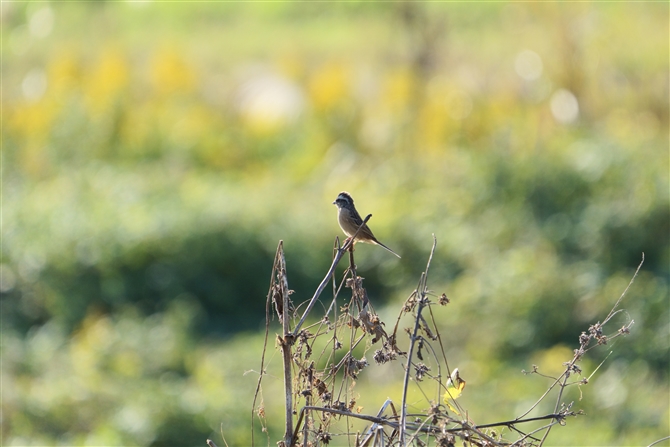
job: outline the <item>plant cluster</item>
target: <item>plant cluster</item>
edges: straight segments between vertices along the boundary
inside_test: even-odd
[[[527,411],[512,420],[480,424],[457,400],[464,390],[466,382],[457,368],[450,368],[445,349],[448,338],[444,339],[436,323],[435,306],[446,306],[451,302],[445,293],[437,295],[428,288],[428,274],[437,243],[435,238],[427,264],[415,289],[405,301],[392,328],[380,319],[368,297],[354,260],[353,235],[341,246],[336,239],[333,263],[304,310],[295,307],[288,284],[287,269],[282,240],[277,249],[267,301],[266,345],[263,352],[259,379],[253,406],[252,423],[257,416],[264,425],[267,415],[263,404],[257,404],[265,374],[265,361],[271,314],[275,313],[282,325],[282,333],[276,337],[276,348],[282,352],[284,378],[285,432],[278,445],[285,447],[335,445],[376,446],[436,445],[440,447],[467,446],[543,446],[555,425],[565,426],[568,418],[584,414],[575,407],[575,401],[564,401],[564,390],[569,387],[584,388],[600,366],[585,377],[579,363],[591,350],[629,333],[634,321],[630,321],[613,334],[605,335],[604,328],[619,311],[618,307],[644,262],[644,257],[630,282],[602,323],[593,324],[579,336],[579,344],[570,360],[563,363],[562,373],[555,377],[544,375],[535,364],[528,374],[538,375],[551,380],[548,388]],[[360,374],[390,362],[400,366],[403,370],[402,397],[400,401],[386,400],[375,414],[366,414],[358,403],[355,386]],[[333,297],[319,320],[304,326],[329,281],[333,283]],[[414,387],[423,398],[423,411],[411,411],[408,397],[409,387]],[[347,252],[350,262],[341,279],[336,279],[336,266]],[[551,414],[532,415],[544,401],[554,398]],[[355,354],[362,343],[366,354],[373,349],[373,364],[366,357]],[[338,308],[337,298],[343,295],[344,288],[351,291],[348,299]],[[408,348],[399,347],[404,334],[408,339]],[[410,317],[411,326],[402,327],[404,316]],[[368,423],[364,427],[351,421]]]

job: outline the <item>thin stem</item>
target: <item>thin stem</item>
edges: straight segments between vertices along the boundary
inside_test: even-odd
[[[308,381],[305,395],[306,397],[306,406],[310,406],[312,402],[311,395],[313,376],[314,362],[312,362],[309,368],[308,373]],[[303,428],[303,446],[309,445],[308,439],[309,417],[309,411],[305,415],[305,420]]]
[[[505,426],[510,427],[521,423],[525,423],[543,420],[550,419],[560,419],[565,418],[566,414],[556,413],[546,415],[542,416],[523,419],[518,419],[500,422],[487,424],[476,425],[475,428],[481,429],[484,428],[488,428],[500,426]]]
[[[427,295],[427,275],[436,247],[437,241],[433,233],[433,244],[427,264],[426,271],[422,273],[417,290],[419,296],[417,313],[413,332],[411,337],[407,363],[405,367],[405,371],[403,383],[403,391],[401,405],[401,411],[399,441],[401,447],[405,446],[406,423],[407,409],[407,395],[409,382],[410,366],[411,365],[416,341],[421,319],[421,314],[424,307],[428,304]]]
[[[645,256],[643,251],[641,261],[636,270],[628,285],[619,298],[608,315],[605,319],[602,324],[603,325],[608,322],[613,315],[616,309],[624,297],[636,278],[644,262]]]
[[[417,316],[415,319],[415,324],[410,341],[410,345],[408,355],[408,360],[405,366],[405,372],[403,382],[403,389],[401,405],[400,432],[399,438],[401,447],[405,447],[405,435],[406,429],[405,425],[407,412],[407,396],[409,380],[410,366],[412,362],[412,359],[419,326],[420,316],[424,305],[423,304],[424,297],[421,292],[418,302]],[[421,274],[421,278],[419,282],[419,290],[422,290],[426,274],[425,272]]]
[[[559,380],[562,382],[560,385],[556,402],[554,410],[554,413],[557,413],[560,406],[561,401],[564,389],[565,389],[569,374],[568,375],[569,367],[568,367]],[[547,438],[554,424],[549,424],[540,442],[540,445],[543,445]],[[571,366],[576,361],[576,357],[571,363]]]
[[[282,353],[284,372],[285,412],[285,432],[283,440],[285,447],[291,447],[290,443],[293,437],[293,395],[292,372],[292,360],[291,349],[293,342],[290,329],[289,310],[289,291],[286,273],[286,266],[283,248],[283,243],[278,251],[279,263],[279,274],[281,281],[280,287],[281,292],[277,298],[282,301],[282,315],[283,337],[280,344]]]
[[[659,443],[670,439],[670,436],[666,436],[666,437],[660,439],[656,441],[655,441],[647,446],[647,447],[651,447]]]
[[[555,380],[538,400],[524,413],[518,417],[518,420],[520,420],[528,414],[539,405],[542,400],[547,396],[560,381],[560,380],[563,376],[562,375],[555,379]]]
[[[354,242],[356,236],[360,230],[372,216],[370,213],[364,220],[352,237],[350,237],[342,247],[338,249],[335,258],[334,258],[330,268],[324,278],[319,285],[302,316],[291,335],[295,337],[298,333],[302,325],[309,314],[320,295],[323,291],[334,272],[341,259],[344,254]]]
[[[271,284],[266,301],[266,318],[265,333],[259,377],[252,404],[251,419],[251,445],[254,446],[254,426],[256,403],[260,393],[261,385],[264,373],[265,363],[265,356],[267,348],[267,343],[269,334],[270,308],[273,297],[273,292],[276,276],[279,260],[279,255],[280,251],[283,251],[283,240],[280,240],[277,249],[271,275]]]

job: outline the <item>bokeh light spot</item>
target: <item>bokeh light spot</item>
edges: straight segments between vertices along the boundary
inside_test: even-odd
[[[240,88],[238,94],[238,109],[240,114],[249,126],[257,130],[270,130],[295,120],[303,109],[304,99],[302,91],[293,83],[277,74],[265,73],[249,78]]]
[[[39,38],[45,38],[52,32],[54,23],[55,16],[53,10],[48,6],[39,9],[32,14],[29,20],[29,28],[32,35]]]
[[[35,68],[26,74],[22,82],[21,87],[23,95],[28,101],[35,102],[41,99],[45,93],[47,88],[47,78],[43,69]]]
[[[578,101],[574,94],[568,90],[564,89],[560,89],[554,93],[551,98],[550,103],[551,112],[556,120],[564,124],[568,124],[574,122],[577,118],[579,114],[579,106]]]
[[[516,73],[525,80],[530,81],[536,80],[542,75],[543,69],[543,64],[539,55],[531,50],[524,50],[516,55],[514,66]]]

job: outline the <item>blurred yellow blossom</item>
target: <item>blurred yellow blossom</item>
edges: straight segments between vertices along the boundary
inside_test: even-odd
[[[16,153],[17,157],[18,169],[33,178],[41,177],[47,173],[50,162],[45,155],[45,148],[50,137],[53,123],[59,109],[55,101],[44,99],[34,103],[21,103],[7,109],[8,121],[7,131],[17,139],[22,149]]]
[[[170,95],[178,92],[185,93],[191,92],[194,88],[196,84],[196,73],[175,49],[164,49],[156,54],[153,59],[151,65],[151,78],[153,86],[158,93],[162,95]]]
[[[65,51],[49,65],[47,70],[48,74],[49,84],[55,95],[59,97],[76,87],[82,78],[82,68],[76,54],[72,52]]]
[[[151,104],[140,104],[125,109],[120,125],[120,136],[123,144],[119,148],[123,155],[130,156],[138,155],[143,153],[148,149],[146,144],[155,126],[155,120],[156,108]]]
[[[115,101],[119,96],[120,92],[128,86],[130,77],[128,64],[125,57],[119,50],[107,49],[102,52],[102,56],[99,62],[87,76],[87,83],[85,87],[85,95],[87,104],[91,111],[95,113],[101,113],[108,109]]]
[[[449,120],[446,108],[444,102],[434,97],[428,99],[418,113],[417,131],[416,137],[418,146],[430,149],[438,149],[444,146],[446,137],[453,131],[454,126],[454,122]]]
[[[315,108],[319,111],[327,110],[335,106],[349,93],[351,80],[349,71],[343,64],[335,62],[330,62],[320,67],[311,77],[308,82],[308,94]]]
[[[52,101],[43,100],[33,103],[21,103],[15,106],[15,108],[8,107],[7,113],[8,117],[9,130],[15,132],[19,138],[36,141],[45,141],[49,136],[49,132],[54,118],[58,111],[58,106]]]
[[[404,68],[392,71],[384,81],[383,96],[383,101],[388,108],[394,112],[398,112],[403,111],[410,102],[411,97],[414,93],[415,82],[414,75],[408,68]]]

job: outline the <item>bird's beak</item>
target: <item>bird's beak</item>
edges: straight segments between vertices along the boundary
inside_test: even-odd
[[[332,204],[336,204],[336,201],[333,201]]]

